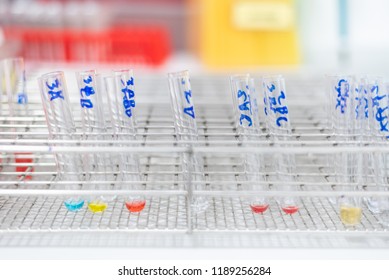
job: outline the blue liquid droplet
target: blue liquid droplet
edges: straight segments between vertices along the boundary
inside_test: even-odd
[[[70,211],[75,212],[79,211],[83,206],[84,204],[84,200],[79,198],[71,198],[64,201],[64,203],[65,207]]]

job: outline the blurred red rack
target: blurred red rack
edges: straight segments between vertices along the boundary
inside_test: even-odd
[[[171,53],[171,41],[169,32],[166,28],[158,26],[150,26],[146,27],[136,26],[125,26],[123,27],[112,27],[108,29],[100,30],[90,30],[59,28],[37,28],[17,27],[5,28],[5,38],[10,41],[17,42],[20,46],[19,53],[14,54],[22,56],[27,60],[48,61],[83,62],[116,63],[128,63],[143,64],[153,66],[158,66],[162,64]]]

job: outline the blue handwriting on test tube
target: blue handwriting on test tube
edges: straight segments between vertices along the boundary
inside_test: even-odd
[[[191,103],[191,99],[190,98],[192,97],[192,93],[190,89],[184,91],[185,99],[189,106],[190,104],[191,106],[186,107],[185,106],[183,110],[185,114],[189,115],[191,118],[195,119],[195,116],[194,107]],[[186,83],[184,79],[182,79],[181,82],[182,85],[185,85]]]
[[[134,85],[134,79],[135,78],[131,77],[132,78],[126,81],[121,80],[122,86],[123,86],[121,92],[122,90],[123,96],[123,104],[125,111],[126,115],[130,118],[132,117],[132,112],[131,108],[135,108],[135,99],[134,101],[135,94],[133,90],[129,87]]]
[[[240,125],[243,125],[243,121],[247,121],[249,127],[253,125],[251,117],[250,117],[252,114],[251,106],[250,95],[248,94],[243,90],[238,90],[238,92],[237,94],[238,100],[243,97],[243,103],[239,104],[238,107],[241,113],[240,118]],[[248,86],[246,86],[246,89],[248,89]],[[248,113],[245,112],[248,111]]]
[[[52,101],[58,98],[64,99],[63,93],[62,90],[59,89],[60,83],[58,79],[56,79],[53,81],[55,82],[50,85],[46,82],[46,85],[49,90],[48,93],[50,96],[50,101]]]
[[[26,94],[24,93],[19,93],[18,95],[18,99],[17,103],[20,104],[26,104],[28,103],[28,99]]]
[[[363,107],[364,111],[364,115],[365,119],[368,119],[369,114],[368,109],[369,109],[368,98],[364,96],[367,96],[367,90],[365,89],[354,88],[357,93],[361,93],[362,90],[364,94],[362,98],[360,95],[355,98],[355,100],[359,103],[357,103],[355,111],[356,113],[356,118],[358,119],[361,106],[363,106],[363,104],[364,102],[364,107]]]
[[[387,96],[385,95],[378,95],[379,91],[379,87],[376,85],[371,88],[371,93],[374,93],[375,95],[372,99],[372,105],[373,107],[377,107],[377,111],[375,117],[375,119],[379,122],[380,126],[380,131],[385,132],[389,132],[388,127],[388,116],[383,114],[385,111],[389,109],[388,106],[387,106],[382,107],[379,102]],[[383,104],[387,105],[387,102]]]
[[[277,97],[269,97],[268,99],[270,107],[269,109],[275,113],[276,114],[280,114],[284,116],[279,116],[276,120],[276,125],[279,127],[283,126],[282,125],[281,121],[288,122],[288,117],[287,119],[288,111],[288,107],[282,105],[282,99],[286,99],[285,93],[282,91],[280,91],[280,95]],[[275,84],[271,84],[271,86],[266,86],[267,88],[270,92],[271,93],[276,90]],[[265,99],[265,104],[267,104],[266,100]],[[265,113],[267,113],[266,110]]]
[[[389,132],[388,127],[388,116],[382,114],[387,110],[388,110],[388,107],[380,108],[380,106],[377,110],[376,116],[376,120],[380,123],[380,131],[387,132]]]
[[[93,87],[91,86],[90,85],[92,81],[93,81],[91,76],[87,76],[89,77],[87,79],[83,79],[83,82],[86,84],[85,87],[81,88],[80,92],[82,97],[88,97],[91,95],[95,94],[95,91]],[[93,108],[93,104],[91,100],[87,98],[82,98],[80,99],[81,107],[86,108]]]
[[[339,79],[338,86],[334,88],[337,92],[337,101],[336,108],[340,107],[340,110],[343,115],[347,106],[347,99],[349,96],[349,86],[348,82],[344,79],[341,79],[340,81]]]

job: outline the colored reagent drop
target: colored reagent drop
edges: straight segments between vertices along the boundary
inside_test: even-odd
[[[300,209],[296,206],[285,206],[287,207],[282,207],[282,209],[286,214],[290,214],[290,215],[295,213]]]
[[[88,208],[91,212],[95,213],[99,213],[105,211],[108,206],[108,204],[102,201],[101,201],[95,200],[97,201],[92,201],[88,203]]]
[[[362,213],[362,209],[359,207],[345,206],[341,206],[340,211],[340,217],[342,221],[345,225],[352,226],[359,224],[361,220]]]
[[[71,198],[64,201],[65,208],[66,207],[69,211],[76,212],[80,210],[81,210],[84,205],[84,199],[75,199]]]
[[[139,212],[143,210],[146,204],[146,201],[144,200],[137,200],[133,201],[128,201],[125,203],[127,210],[133,213]]]
[[[251,204],[250,206],[253,213],[260,214],[264,213],[269,207],[269,205],[267,204],[257,205]]]

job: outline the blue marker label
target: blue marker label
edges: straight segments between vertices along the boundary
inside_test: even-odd
[[[49,89],[48,94],[50,97],[50,101],[52,101],[58,98],[63,99],[64,99],[63,92],[63,91],[59,89],[60,85],[60,83],[58,79],[55,79],[53,83],[50,86],[46,81],[46,85],[48,89]]]
[[[184,114],[188,115],[189,116],[194,119],[195,119],[195,113],[193,104],[191,102],[192,93],[190,89],[188,89],[184,91],[184,98],[186,102],[187,106],[186,105],[183,109]],[[181,84],[184,85],[186,84],[186,81],[183,79],[181,79]]]
[[[123,94],[123,102],[122,102],[125,112],[126,116],[130,118],[132,117],[132,108],[135,108],[136,105],[135,100],[135,95],[134,90],[131,89],[131,88],[134,84],[134,79],[132,76],[130,79],[125,81],[121,79],[122,88],[121,90]]]
[[[238,103],[238,109],[240,112],[240,119],[239,121],[241,126],[245,126],[245,123],[250,128],[253,124],[252,117],[252,112],[250,96],[245,90],[238,90],[237,95]],[[247,92],[249,88],[247,84],[246,87]]]
[[[372,105],[374,109],[375,107],[375,120],[379,123],[380,127],[379,130],[382,132],[389,132],[388,127],[388,115],[387,111],[389,108],[388,109],[388,104],[387,95],[385,94],[380,94],[378,85],[375,85],[370,88],[370,91],[373,97],[372,98]]]
[[[278,96],[272,97],[274,96],[269,96],[266,101],[266,97],[264,98],[265,110],[265,114],[268,115],[267,107],[269,108],[270,112],[272,112],[277,116],[275,121],[277,126],[280,127],[282,126],[282,122],[288,122],[288,115],[289,111],[287,106],[282,104],[286,99],[286,95],[285,95],[284,91],[281,90]],[[275,85],[271,84],[270,86],[266,85],[267,90],[271,93],[272,93],[277,89]]]
[[[348,81],[344,79],[340,79],[342,80],[339,80],[338,84],[335,88],[335,89],[337,93],[337,97],[336,102],[337,100],[336,109],[339,108],[341,113],[344,114],[347,107],[347,100],[349,96],[350,87]]]
[[[26,94],[24,93],[20,93],[17,95],[18,99],[17,103],[20,104],[26,104],[28,103],[28,99]]]
[[[85,86],[84,87],[80,89],[80,93],[83,98],[80,99],[80,101],[81,107],[89,109],[94,107],[94,106],[92,102],[88,97],[95,94],[95,91],[92,85],[90,84],[94,81],[93,80],[91,76],[89,76],[85,79],[83,79],[83,81],[85,84]]]
[[[360,88],[356,87],[355,90],[357,94],[357,95],[355,99],[357,102],[356,109],[355,107],[356,117],[357,119],[362,118],[368,119],[369,115],[369,104],[367,96],[368,93],[366,89],[364,88]],[[361,112],[362,114],[361,110],[363,110],[363,116],[360,115]]]

